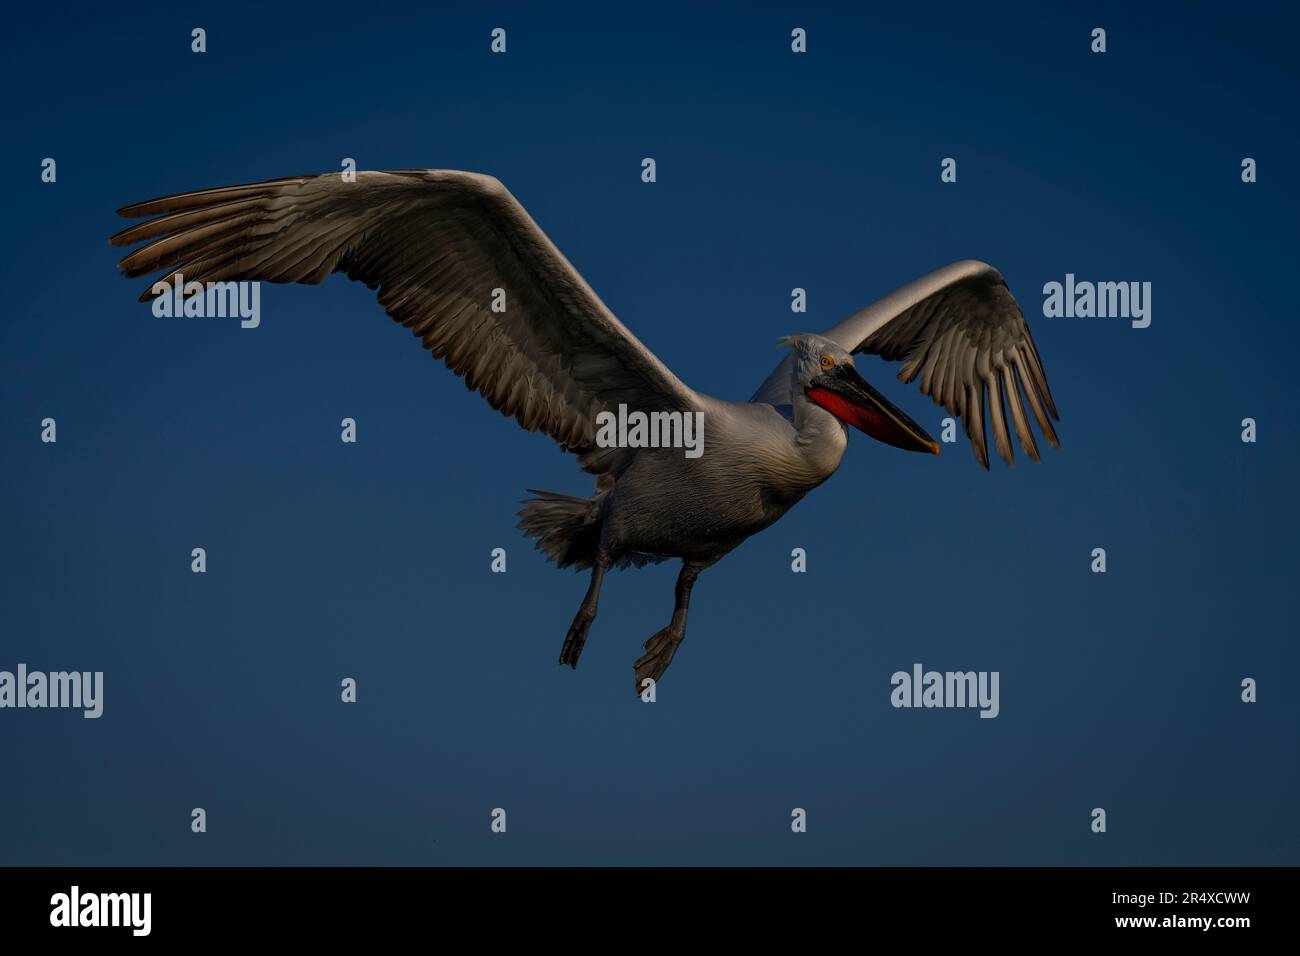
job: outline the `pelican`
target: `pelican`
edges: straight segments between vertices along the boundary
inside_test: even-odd
[[[139,297],[147,302],[183,280],[187,295],[208,283],[246,281],[317,284],[337,272],[377,290],[380,306],[496,409],[530,431],[545,432],[597,479],[589,498],[529,489],[518,526],[557,567],[590,570],[590,582],[563,642],[559,662],[576,668],[597,612],[602,580],[609,569],[680,559],[671,622],[651,637],[634,666],[638,696],[662,678],[685,636],[691,593],[699,573],[776,520],[835,472],[846,449],[849,425],[894,448],[938,455],[940,445],[856,371],[854,354],[867,352],[901,364],[898,375],[962,421],[975,458],[988,469],[984,405],[999,456],[1013,464],[1011,429],[1031,460],[1040,458],[1028,414],[1051,446],[1060,447],[1052,422],[1059,419],[1039,355],[1017,302],[997,269],[969,259],[935,270],[885,296],[820,334],[800,333],[780,340],[787,353],[747,403],[716,399],[688,387],[618,320],[508,190],[492,176],[452,170],[403,170],[303,176],[183,193],[126,206],[120,215],[149,218],[112,236],[113,246],[148,241],[118,263],[127,278],[167,273]],[[597,417],[621,406],[646,413],[695,413],[705,425],[703,453],[689,458],[680,448],[620,446],[598,441]]]

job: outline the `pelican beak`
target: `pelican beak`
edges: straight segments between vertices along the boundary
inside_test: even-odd
[[[850,424],[879,441],[906,450],[939,454],[939,445],[918,425],[900,409],[894,406],[877,391],[850,365],[840,364],[814,378],[805,389],[809,398],[845,423]]]

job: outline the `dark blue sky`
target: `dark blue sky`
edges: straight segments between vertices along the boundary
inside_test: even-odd
[[[7,317],[0,325],[0,451],[5,479],[0,556],[0,668],[104,670],[105,715],[0,710],[0,862],[33,864],[438,863],[1297,864],[1296,423],[1294,14],[1276,6],[1090,4],[1074,14],[1027,3],[992,13],[968,7],[633,6],[621,14],[560,5],[498,5],[490,10],[317,3],[292,11],[266,4],[15,7],[4,35]],[[700,577],[686,641],[651,707],[633,698],[631,662],[671,612],[674,565],[612,575],[579,670],[554,663],[586,579],[548,566],[512,526],[524,487],[590,493],[572,458],[494,412],[381,313],[370,292],[337,276],[318,288],[264,286],[261,326],[155,318],[115,270],[116,207],[169,192],[338,168],[346,155],[364,168],[441,167],[485,171],[501,178],[615,312],[690,385],[725,398],[746,398],[776,362],[775,336],[824,327],[933,267],[968,256],[996,264],[1026,310],[1061,412],[1062,451],[985,474],[962,445],[937,458],[903,454],[854,433],[841,471],[779,522]],[[1001,715],[892,709],[888,676],[914,664],[1001,672]],[[1153,283],[1153,324],[1041,317],[1042,285],[1065,277]],[[873,359],[858,367],[934,434],[942,412]],[[809,315],[790,315],[792,287],[808,289]],[[342,417],[359,420],[359,444],[338,442]],[[809,30],[809,54],[788,52],[793,26]],[[342,677],[359,679],[360,702],[338,702]],[[808,809],[809,833],[789,833],[790,808]],[[508,29],[509,53],[487,53],[494,26]],[[809,573],[790,574],[790,548],[808,549]],[[489,574],[492,548],[508,548],[509,573]],[[188,52],[192,27],[207,28],[209,53]],[[1107,28],[1109,53],[1088,52],[1092,27]],[[491,808],[507,808],[509,833],[489,833]],[[1108,549],[1108,574],[1088,572],[1093,547]],[[938,182],[944,156],[958,158],[958,183]],[[1259,420],[1258,444],[1239,441],[1242,417]],[[207,808],[209,833],[191,834],[189,811]],[[1259,183],[1240,183],[1244,156],[1259,160]],[[1109,832],[1091,834],[1089,811],[1107,808]],[[1257,705],[1238,699],[1245,676],[1260,682]],[[38,180],[45,156],[58,159],[58,184]],[[45,416],[58,419],[58,444],[38,440]],[[208,574],[189,572],[195,546],[208,549]],[[658,183],[639,181],[643,156],[658,160]]]

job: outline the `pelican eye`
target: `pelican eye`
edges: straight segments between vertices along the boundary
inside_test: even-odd
[[[833,358],[828,354],[822,354],[820,357],[820,364],[822,369],[828,370],[834,367],[835,363]]]

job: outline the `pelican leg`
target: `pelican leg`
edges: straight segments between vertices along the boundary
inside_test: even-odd
[[[566,635],[559,660],[559,664],[568,664],[572,669],[576,667],[586,641],[591,624],[596,616],[600,589],[604,574],[611,564],[610,558],[604,554],[599,554],[594,564],[589,587],[583,600]]]
[[[684,562],[676,583],[675,594],[675,608],[670,625],[656,633],[644,645],[646,653],[633,664],[636,674],[636,693],[639,697],[645,690],[644,680],[649,679],[657,682],[670,664],[678,647],[684,638],[691,592],[697,576],[707,564],[701,563]]]

